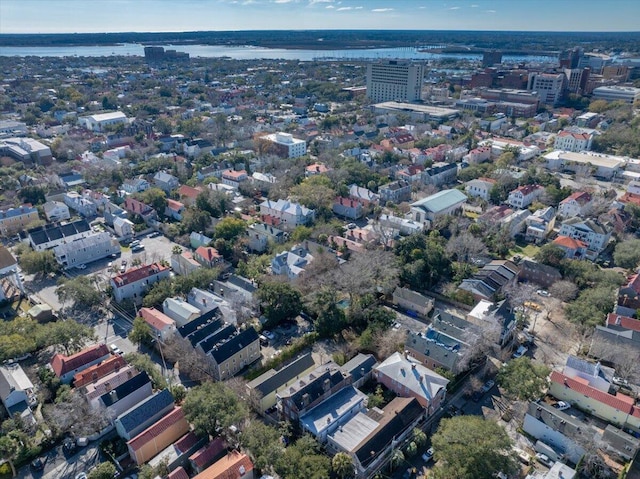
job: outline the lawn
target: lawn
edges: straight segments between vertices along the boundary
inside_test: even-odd
[[[516,246],[509,251],[509,256],[513,256],[518,255],[524,257],[528,257],[532,258],[536,255],[540,248],[532,244],[516,244]]]

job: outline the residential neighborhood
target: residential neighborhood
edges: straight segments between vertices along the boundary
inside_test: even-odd
[[[175,479],[262,478],[527,479],[640,477],[640,63],[640,43],[601,36],[587,42],[571,36],[512,51],[478,37],[471,52],[460,53],[461,42],[415,43],[408,57],[324,57],[279,59],[189,55],[189,40],[166,49],[150,39],[139,55],[39,57],[3,55],[0,97],[0,478],[91,479],[114,478]]]

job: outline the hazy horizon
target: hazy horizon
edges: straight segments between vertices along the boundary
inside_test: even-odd
[[[130,33],[217,31],[303,30],[428,30],[560,32],[639,32],[640,0],[611,0],[605,3],[598,0],[476,0],[464,1],[404,0],[95,0],[1,0],[0,5],[0,34],[75,33]]]

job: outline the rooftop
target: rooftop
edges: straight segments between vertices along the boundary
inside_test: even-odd
[[[117,289],[119,288],[145,279],[168,270],[168,267],[158,263],[153,263],[149,265],[145,265],[130,269],[124,273],[115,276],[111,279]]]
[[[105,344],[99,344],[87,348],[71,356],[66,356],[59,353],[54,355],[51,361],[51,365],[54,372],[59,377],[69,372],[79,368],[87,364],[95,361],[110,354],[109,350]]]

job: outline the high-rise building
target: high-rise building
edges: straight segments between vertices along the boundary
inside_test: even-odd
[[[568,92],[581,94],[585,91],[588,81],[591,70],[588,68],[577,68],[575,69],[564,69],[564,73],[566,77],[566,88]]]
[[[423,64],[397,60],[387,60],[369,63],[367,67],[367,97],[375,102],[396,101],[417,101],[421,99],[421,91],[424,74],[424,68]]]
[[[498,50],[492,50],[483,52],[483,56],[482,65],[484,67],[490,67],[502,63],[502,52]]]
[[[537,92],[539,98],[541,103],[554,106],[558,104],[562,97],[565,78],[564,74],[560,73],[556,74],[548,73],[530,73],[528,81],[528,90]]]

